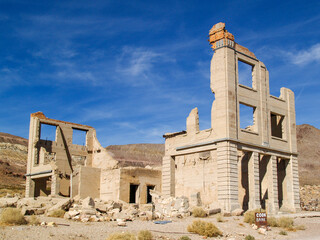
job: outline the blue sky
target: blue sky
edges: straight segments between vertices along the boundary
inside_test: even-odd
[[[210,88],[210,60],[213,53],[207,41],[210,28],[220,21],[225,22],[228,31],[235,35],[236,42],[250,49],[267,67],[270,73],[271,94],[279,96],[280,87],[284,86],[294,90],[296,97],[296,114],[297,124],[308,123],[320,129],[320,1],[143,1],[38,1],[0,0],[0,131],[28,138],[30,113],[42,111],[46,117],[89,125],[96,128],[98,138],[102,145],[138,143],[164,143],[162,135],[167,132],[185,130],[185,120],[192,108],[199,107],[200,129],[210,128],[210,114],[213,97]]]

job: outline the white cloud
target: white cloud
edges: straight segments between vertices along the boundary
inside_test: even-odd
[[[320,43],[318,43],[308,48],[310,49],[300,51],[296,53],[290,53],[290,54],[292,58],[292,62],[297,65],[304,65],[315,61],[316,62],[320,62]]]

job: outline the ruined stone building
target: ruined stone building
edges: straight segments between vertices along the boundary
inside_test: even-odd
[[[286,88],[281,88],[279,97],[269,95],[269,76],[266,66],[251,52],[246,48],[236,43],[233,35],[226,30],[224,23],[218,23],[212,27],[209,33],[209,40],[214,52],[211,63],[211,89],[215,97],[212,105],[211,116],[211,128],[206,130],[199,130],[199,120],[197,107],[192,110],[186,121],[186,131],[165,134],[165,155],[163,159],[162,174],[162,193],[169,196],[184,196],[189,197],[199,194],[202,204],[219,207],[228,212],[240,208],[244,210],[262,208],[273,214],[279,211],[295,211],[299,209],[299,188],[296,133],[294,93]],[[243,64],[251,70],[246,83],[240,82],[239,69]],[[243,111],[251,113],[251,125],[247,126],[243,125]]]
[[[29,136],[28,156],[26,180],[26,197],[32,197],[52,195],[53,196],[74,197],[78,195],[81,199],[89,196],[93,198],[99,198],[103,200],[120,200],[131,203],[146,203],[151,202],[151,196],[148,191],[152,189],[160,191],[161,187],[161,170],[149,167],[139,167],[125,166],[104,148],[100,144],[97,139],[95,129],[89,126],[56,120],[47,118],[42,112],[31,113]],[[52,139],[42,139],[41,132],[46,127],[50,129],[55,137]],[[83,137],[82,143],[75,143],[74,141],[77,134]]]

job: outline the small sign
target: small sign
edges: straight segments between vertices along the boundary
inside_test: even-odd
[[[257,228],[263,227],[267,227],[267,213],[263,212],[258,212],[256,213],[255,214],[255,224],[259,227]]]

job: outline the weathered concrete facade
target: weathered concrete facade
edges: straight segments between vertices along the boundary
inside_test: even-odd
[[[28,158],[26,180],[26,197],[31,197],[51,195],[55,196],[74,197],[78,195],[81,199],[88,196],[105,200],[122,200],[127,202],[142,203],[147,203],[150,198],[149,190],[154,189],[159,191],[161,188],[161,171],[152,168],[132,167],[123,168],[119,166],[119,162],[104,148],[100,144],[96,136],[96,132],[93,127],[57,120],[47,118],[43,113],[39,112],[31,114],[29,135]],[[41,139],[41,131],[43,127],[48,125],[54,128],[54,139]],[[75,131],[81,131],[84,137],[82,145],[74,143]]]
[[[256,58],[254,54],[234,41],[234,36],[226,30],[224,23],[217,23],[209,32],[211,45],[214,51],[211,63],[211,89],[215,96],[212,106],[212,123],[210,129],[200,131],[198,112],[196,108],[192,110],[186,121],[186,127],[187,131],[165,134],[165,155],[163,159],[162,174],[162,193],[171,196],[184,196],[189,197],[200,192],[202,204],[209,205],[215,205],[228,212],[238,208],[247,209],[265,208],[268,212],[275,213],[281,210],[295,211],[299,209],[299,189],[294,96],[293,92],[286,88],[281,88],[280,98],[269,94],[269,74],[264,64]],[[242,63],[250,68],[250,76],[246,85],[241,83],[239,67]],[[242,109],[248,109],[251,114],[251,125],[243,127]]]

